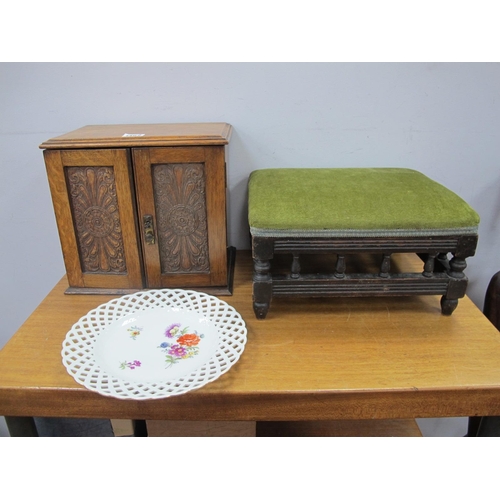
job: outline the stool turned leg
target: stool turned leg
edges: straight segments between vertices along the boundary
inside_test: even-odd
[[[434,272],[435,265],[435,261],[437,257],[438,253],[430,253],[428,255],[424,265],[423,276],[428,277],[432,277]]]
[[[447,316],[451,315],[458,305],[458,299],[447,299],[446,296],[442,296],[440,302],[442,314]]]
[[[464,296],[467,283],[467,278],[463,272],[467,266],[465,259],[457,258],[455,255],[449,262],[449,269],[447,270],[447,274],[454,279],[454,284],[459,286],[449,286],[448,293],[441,298],[441,306],[442,314],[447,315],[451,315],[458,305],[458,299]]]
[[[384,254],[380,269],[379,276],[385,278],[389,277],[390,268],[391,264],[391,254]]]
[[[291,269],[291,273],[290,277],[293,279],[298,279],[300,276],[301,267],[300,264],[299,254],[295,253],[293,255],[293,259]]]
[[[334,274],[336,278],[341,279],[345,278],[346,265],[345,260],[345,256],[343,255],[338,254],[337,257],[335,272]]]
[[[271,266],[269,261],[267,260],[254,259],[253,291],[253,308],[257,319],[265,319],[270,305],[272,294],[272,279],[270,271]]]
[[[453,257],[450,261],[450,269],[447,273],[452,277],[456,279],[464,279],[466,275],[462,272],[466,269],[467,266],[466,261],[465,259],[460,259],[456,257]]]

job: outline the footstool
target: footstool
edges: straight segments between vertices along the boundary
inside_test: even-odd
[[[450,190],[417,171],[403,168],[278,168],[257,170],[250,174],[248,189],[248,212],[254,264],[253,289],[253,306],[257,318],[265,319],[272,297],[285,296],[333,297],[338,296],[368,296],[441,295],[441,312],[450,316],[466,292],[467,279],[464,273],[467,258],[474,255],[478,238],[479,216],[467,203]],[[395,253],[416,253],[423,259],[422,273],[405,273],[391,272],[391,256]],[[356,254],[373,254],[380,260],[376,272],[351,274],[346,267],[346,258]],[[333,269],[311,274],[301,273],[301,257],[306,254],[310,256],[331,254],[335,262]],[[290,269],[284,274],[274,274],[270,261],[278,254],[290,254]]]

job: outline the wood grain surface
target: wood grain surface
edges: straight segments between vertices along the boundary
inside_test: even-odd
[[[237,309],[247,323],[248,342],[240,360],[230,371],[206,386],[181,396],[149,401],[125,401],[103,396],[88,390],[76,383],[61,363],[61,344],[71,326],[91,309],[112,298],[92,295],[64,295],[68,283],[64,277],[0,352],[0,416],[56,416],[159,420],[284,421],[366,419],[411,419],[415,418],[484,415],[500,415],[500,334],[467,297],[461,300],[457,309],[451,317],[440,315],[439,297],[313,298],[275,298],[266,320],[256,320],[252,308],[251,286],[252,264],[249,252],[244,251],[237,254],[233,296],[223,298]],[[421,267],[421,262],[415,256],[398,255],[404,265]]]
[[[79,148],[135,147],[154,146],[183,146],[196,144],[201,145],[224,145],[228,143],[232,132],[232,126],[226,123],[179,123],[177,124],[130,124],[108,125],[88,125],[60,136],[49,139],[40,145],[40,149]]]

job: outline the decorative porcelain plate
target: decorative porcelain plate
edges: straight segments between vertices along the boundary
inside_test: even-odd
[[[87,388],[105,395],[125,399],[148,399],[163,398],[188,392],[215,380],[230,369],[238,360],[245,347],[247,330],[244,321],[234,308],[216,297],[198,292],[175,289],[164,289],[137,292],[114,299],[91,311],[79,320],[66,335],[61,352],[64,366],[75,380]]]

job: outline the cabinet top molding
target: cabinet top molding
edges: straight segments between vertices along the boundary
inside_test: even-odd
[[[88,125],[68,133],[55,137],[44,142],[40,145],[40,149],[97,148],[124,147],[171,146],[206,145],[223,145],[228,144],[232,130],[231,125],[226,123],[179,123],[175,124],[138,124],[106,125]]]

